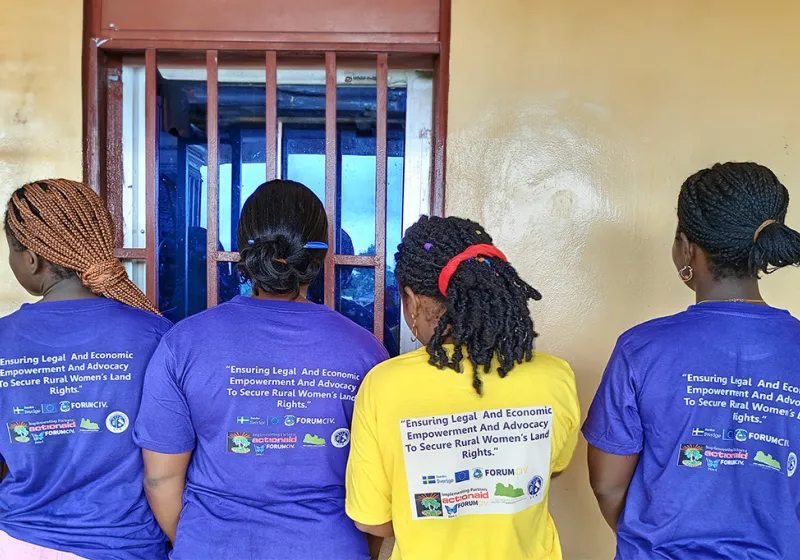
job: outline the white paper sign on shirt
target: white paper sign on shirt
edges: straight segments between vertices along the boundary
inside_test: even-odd
[[[444,519],[473,514],[512,514],[543,501],[549,479],[553,412],[550,406],[487,410],[399,420],[400,424],[411,506],[412,519]]]

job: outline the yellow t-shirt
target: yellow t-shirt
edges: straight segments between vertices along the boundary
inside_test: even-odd
[[[503,379],[495,373],[482,375],[484,396],[479,396],[472,386],[472,367],[465,362],[464,373],[438,369],[428,363],[429,357],[424,348],[377,365],[367,376],[356,397],[347,478],[346,513],[354,520],[365,525],[379,525],[392,520],[396,539],[392,560],[444,559],[537,559],[558,560],[562,558],[559,539],[548,508],[550,474],[564,470],[571,460],[577,441],[580,413],[573,372],[566,361],[538,352],[532,361],[518,365]]]

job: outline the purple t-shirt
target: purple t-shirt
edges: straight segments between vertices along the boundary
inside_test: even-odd
[[[722,302],[698,304],[681,313],[637,326],[620,337],[582,431],[590,445],[616,455],[640,454],[618,530],[617,559],[629,560],[663,558],[673,560],[731,559],[764,560],[795,558],[800,554],[800,475],[795,476],[800,445],[800,323],[786,311],[745,303]]]
[[[389,356],[373,335],[341,315],[317,304],[237,298],[181,322],[164,337],[148,368],[142,405],[135,429],[135,440],[141,447],[164,454],[193,451],[172,560],[356,560],[368,558],[366,538],[344,514],[345,472],[354,399],[364,376],[375,365]]]
[[[0,485],[0,529],[15,538],[49,548],[65,551],[90,560],[166,560],[166,541],[149,508],[142,488],[143,468],[141,452],[132,439],[133,426],[139,406],[146,366],[160,339],[170,326],[167,320],[111,300],[101,298],[37,303],[25,306],[0,321],[0,414],[7,428],[6,438],[0,438],[0,452],[10,471]]]

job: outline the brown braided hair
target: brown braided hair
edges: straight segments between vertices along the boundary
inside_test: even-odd
[[[111,217],[99,196],[90,188],[81,183],[64,179],[48,179],[27,184],[13,192],[7,207],[5,217],[5,233],[18,245],[20,250],[28,249],[50,262],[56,275],[62,279],[75,274],[91,292],[159,315],[158,310],[129,278],[123,265],[114,255],[115,228]]]

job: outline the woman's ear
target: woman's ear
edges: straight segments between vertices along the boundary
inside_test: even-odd
[[[407,286],[402,289],[402,299],[404,308],[410,317],[416,317],[419,315],[421,302],[419,297]]]
[[[682,257],[682,261],[684,265],[690,265],[694,266],[694,262],[696,255],[696,245],[689,240],[685,233],[681,232],[679,235],[679,244]]]
[[[29,271],[31,275],[38,273],[44,264],[38,255],[34,252],[29,249],[25,249],[24,254],[24,260],[25,264]]]

